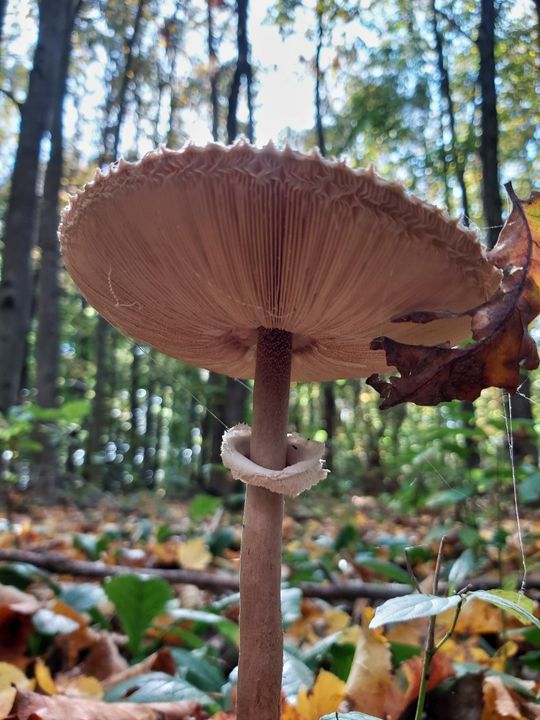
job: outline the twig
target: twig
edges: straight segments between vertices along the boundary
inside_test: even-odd
[[[12,92],[4,88],[0,88],[0,93],[7,97],[10,100],[15,104],[20,114],[21,112],[22,114],[22,108],[24,103],[18,101]]]
[[[422,590],[419,582],[415,574],[411,563],[409,554],[410,548],[408,547],[404,551],[405,555],[406,565],[409,576],[417,591],[417,592],[422,593]]]
[[[75,560],[57,552],[42,552],[14,549],[0,549],[0,561],[27,563],[54,574],[101,579],[117,575],[139,573],[162,578],[174,584],[191,584],[200,588],[218,591],[238,591],[238,577],[228,574],[175,569],[137,567],[117,565],[108,565],[104,563]],[[412,585],[397,583],[372,583],[357,581],[351,581],[346,583],[301,583],[299,587],[305,597],[315,597],[327,600],[348,600],[353,601],[359,598],[374,600],[384,600],[409,594],[413,589]],[[470,582],[466,589],[491,589],[499,586],[496,581],[477,579]],[[540,583],[531,579],[528,588],[540,588]],[[447,583],[439,582],[439,589],[442,593],[447,590]]]

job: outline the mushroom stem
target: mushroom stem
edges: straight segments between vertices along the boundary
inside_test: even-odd
[[[280,701],[283,663],[283,642],[281,620],[281,551],[283,508],[283,496],[255,486],[247,486],[241,549],[240,588],[240,648],[237,696],[237,720],[278,720],[280,716]],[[258,333],[250,456],[254,462],[266,468],[278,470],[285,468],[292,339],[291,333],[282,330],[259,328]]]

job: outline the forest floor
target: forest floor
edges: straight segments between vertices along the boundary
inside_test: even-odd
[[[238,576],[241,515],[224,509],[222,500],[204,494],[182,503],[145,492],[122,498],[105,496],[84,510],[68,504],[46,507],[12,494],[9,512],[0,515],[0,719],[92,718],[234,718],[235,680],[238,646]],[[450,633],[431,661],[426,708],[427,717],[437,719],[540,718],[540,629],[526,620],[540,615],[532,601],[515,613],[523,563],[515,519],[497,520],[473,507],[454,508],[444,520],[439,513],[396,514],[373,498],[332,499],[321,494],[308,504],[301,500],[288,502],[284,530],[282,611],[285,636],[285,663],[282,720],[316,720],[329,713],[347,719],[355,711],[390,720],[414,717],[421,677],[429,614],[410,607],[414,574],[423,593],[432,593],[436,559],[443,534],[438,590],[441,599],[436,614],[435,641]],[[522,521],[529,598],[540,597],[540,511],[533,511]],[[382,627],[369,629],[376,606],[395,595],[410,603],[405,613],[403,603]]]

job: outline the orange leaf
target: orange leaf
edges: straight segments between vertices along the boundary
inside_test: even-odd
[[[481,720],[526,720],[520,710],[517,699],[511,691],[507,688],[499,677],[495,676],[489,676],[484,679],[483,686],[484,705],[482,713]]]
[[[415,656],[406,661],[400,666],[400,670],[406,677],[408,681],[407,691],[404,698],[403,705],[403,710],[411,703],[418,698],[418,696],[422,673],[423,660],[420,656]],[[433,656],[430,668],[427,690],[431,690],[443,681],[454,674],[452,663],[449,656],[438,653]]]
[[[345,683],[336,676],[326,670],[321,670],[318,675],[314,684],[310,691],[303,689],[299,693],[296,704],[296,710],[299,714],[301,720],[318,720],[324,715],[336,711],[343,700],[345,695]],[[294,715],[289,719],[294,720]]]
[[[521,365],[530,370],[539,366],[539,359],[535,342],[526,330],[529,323],[540,314],[540,194],[533,194],[530,201],[519,202],[510,185],[507,188],[513,203],[512,211],[506,222],[496,246],[487,256],[502,273],[501,288],[485,303],[462,313],[419,311],[393,319],[397,322],[427,323],[434,320],[470,316],[473,342],[463,347],[451,347],[447,344],[430,347],[403,344],[386,337],[377,338],[370,343],[373,350],[385,350],[388,365],[396,367],[401,375],[386,382],[374,374],[366,381],[382,395],[382,410],[407,401],[422,405],[434,405],[440,402],[456,399],[473,401],[486,387],[500,387],[514,394],[519,386]]]

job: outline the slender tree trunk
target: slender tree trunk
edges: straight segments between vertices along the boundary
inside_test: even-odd
[[[323,11],[319,3],[317,3],[316,13],[317,19],[317,43],[315,59],[315,114],[317,143],[321,154],[324,158],[326,155],[326,147],[323,123],[322,121],[321,90],[322,73],[320,63],[320,58],[323,44],[324,36]]]
[[[488,236],[488,244],[491,249],[496,243],[502,223],[502,204],[499,181],[498,150],[498,127],[495,55],[495,34],[496,16],[494,0],[481,0],[481,15],[477,42],[480,58],[479,81],[481,93],[481,130],[480,155],[482,167],[482,195],[484,214]],[[514,440],[514,452],[517,463],[526,459],[536,464],[538,461],[538,448],[530,426],[533,416],[530,400],[530,383],[526,373],[522,371],[521,395],[516,394],[512,400],[512,414],[518,425]],[[520,428],[519,420],[525,420]]]
[[[469,226],[469,202],[465,178],[465,160],[461,156],[459,150],[459,141],[457,136],[454,104],[451,92],[449,73],[446,65],[444,52],[443,41],[438,25],[437,18],[436,0],[431,0],[432,22],[437,58],[437,62],[440,79],[440,92],[446,104],[446,109],[451,136],[451,154],[456,176],[460,190],[464,224]]]
[[[87,458],[89,465],[89,476],[92,481],[96,481],[101,474],[101,466],[92,463],[92,457],[100,451],[102,435],[106,424],[107,401],[105,395],[107,389],[112,392],[109,375],[107,346],[111,327],[103,317],[99,316],[97,321],[96,336],[96,375],[93,408],[88,437]],[[116,121],[104,134],[103,162],[113,162],[118,157],[121,132],[127,108],[127,93],[132,76],[132,69],[144,11],[147,0],[139,0],[136,12],[132,31],[124,47],[124,56],[125,60],[120,87],[116,100],[110,98],[107,104],[109,112],[114,105],[116,108]]]
[[[432,25],[436,52],[440,83],[440,92],[446,106],[446,111],[450,133],[450,151],[457,181],[460,189],[463,224],[469,227],[470,219],[470,207],[468,193],[465,178],[465,159],[461,156],[456,128],[455,109],[451,89],[450,78],[445,59],[443,40],[438,24],[436,0],[431,0]],[[480,461],[480,456],[473,438],[467,436],[466,441],[467,451],[467,467],[477,467]],[[475,405],[469,401],[463,401],[461,405],[465,418],[465,424],[470,431],[475,428]]]
[[[3,36],[3,31],[6,13],[7,8],[8,0],[0,0],[0,47],[2,42]],[[0,49],[1,52],[1,46]]]
[[[240,90],[242,78],[246,80],[246,88],[248,111],[248,117],[247,136],[250,142],[254,143],[254,128],[252,82],[252,68],[250,60],[250,49],[247,31],[248,8],[249,0],[237,0],[236,4],[238,21],[237,26],[237,60],[230,89],[227,120],[227,143],[232,143],[238,135],[238,123],[237,114]]]
[[[537,16],[537,35],[538,51],[540,55],[540,0],[533,0],[535,5]]]
[[[237,0],[237,60],[229,92],[229,96],[227,120],[227,143],[233,143],[238,134],[238,122],[237,115],[241,82],[245,77],[248,109],[249,114],[247,132],[249,141],[254,143],[254,128],[252,98],[252,70],[250,62],[250,49],[247,32],[248,0]],[[222,397],[223,404],[219,403],[216,407],[216,415],[223,420],[227,427],[231,427],[241,421],[245,420],[248,391],[244,385],[233,378],[227,377],[225,381],[225,392]],[[212,465],[219,465],[221,461],[220,456],[211,458]],[[211,445],[213,454],[218,446],[213,437]],[[221,434],[222,429],[214,424],[212,431]],[[217,104],[214,109],[217,113]]]
[[[479,82],[481,93],[481,126],[480,155],[482,170],[482,197],[485,223],[487,227],[488,244],[491,249],[496,243],[502,223],[502,204],[500,192],[498,154],[498,126],[497,101],[495,79],[496,75],[495,64],[495,28],[496,16],[494,0],[480,0],[481,15],[477,43],[480,61],[479,76]]]
[[[323,10],[318,2],[316,9],[317,29],[317,43],[315,57],[315,90],[314,94],[316,139],[321,155],[326,157],[326,150],[325,133],[322,118],[321,92],[322,76],[320,61],[324,38],[324,23]],[[322,411],[324,429],[327,435],[326,450],[326,462],[332,468],[334,456],[333,448],[336,420],[336,407],[334,382],[323,382],[322,387]]]
[[[207,39],[210,87],[211,116],[212,138],[216,143],[219,139],[219,108],[218,89],[219,67],[214,31],[213,12],[213,7],[212,0],[207,0]]]
[[[5,222],[2,277],[0,287],[0,412],[4,412],[17,401],[17,395],[24,359],[25,336],[28,330],[32,292],[32,263],[31,254],[37,230],[37,218],[38,200],[36,193],[41,142],[44,135],[50,128],[57,81],[61,65],[64,31],[71,0],[42,0],[39,6],[39,33],[29,80],[27,98],[21,110],[20,131]]]
[[[39,245],[41,249],[41,261],[38,279],[36,359],[37,379],[37,402],[41,407],[54,408],[58,403],[58,380],[60,325],[60,289],[59,284],[60,256],[57,232],[59,217],[59,194],[61,189],[63,172],[63,111],[72,45],[71,38],[74,23],[81,3],[77,1],[70,10],[65,29],[60,74],[57,85],[51,135],[51,151],[45,177],[43,199],[41,204],[39,224]],[[40,475],[47,490],[41,495],[53,501],[55,492],[55,480],[57,472],[57,462],[56,445],[45,427],[39,434],[43,449],[36,461],[41,466]]]

